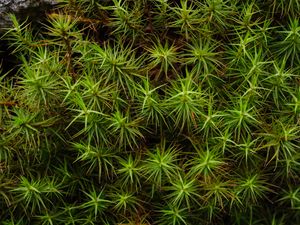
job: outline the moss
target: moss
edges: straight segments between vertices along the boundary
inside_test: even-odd
[[[297,14],[298,4],[293,0],[286,6],[279,0],[262,1],[220,0],[178,1],[148,0],[135,1],[127,0],[99,1],[82,0],[74,1],[62,0],[56,10],[48,14],[45,20],[37,27],[26,20],[19,20],[11,14],[12,26],[2,38],[8,45],[15,62],[2,66],[3,71],[0,80],[0,192],[0,216],[2,224],[220,224],[299,224],[300,193],[299,188],[300,157],[299,114],[299,26]],[[13,72],[6,74],[11,68]]]

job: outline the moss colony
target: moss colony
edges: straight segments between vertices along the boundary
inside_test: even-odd
[[[9,50],[16,59],[16,64],[1,74],[0,83],[0,220],[3,225],[43,224],[59,225],[110,224],[153,225],[264,224],[269,225],[300,224],[300,127],[299,123],[300,103],[300,26],[299,22],[300,2],[296,0],[180,0],[106,0],[63,0],[41,25],[34,26],[27,21],[19,21],[11,14],[12,25],[1,39],[9,43]]]

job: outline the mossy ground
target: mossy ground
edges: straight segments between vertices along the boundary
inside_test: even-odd
[[[299,186],[300,158],[299,114],[300,110],[299,66],[300,60],[300,28],[299,21],[300,3],[296,0],[248,0],[197,0],[193,1],[141,0],[137,1],[125,0],[99,1],[93,0],[61,0],[58,8],[50,13],[44,22],[34,28],[28,21],[22,22],[11,16],[13,25],[2,38],[9,43],[9,50],[16,59],[15,65],[2,65],[5,69],[0,78],[0,220],[2,224],[155,224],[167,225],[199,224],[300,224],[300,190]]]

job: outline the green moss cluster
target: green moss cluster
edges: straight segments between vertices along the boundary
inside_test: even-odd
[[[2,38],[10,43],[10,50],[18,61],[10,73],[1,73],[0,82],[0,224],[39,224],[46,225],[105,224],[150,225],[259,224],[273,225],[300,224],[300,128],[299,124],[300,102],[300,26],[299,22],[300,4],[297,0],[99,0],[61,0],[56,10],[49,14],[46,21],[36,27],[27,22],[20,22],[12,15],[13,25]]]

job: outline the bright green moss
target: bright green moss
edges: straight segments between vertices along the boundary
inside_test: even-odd
[[[4,65],[12,71],[0,77],[0,224],[73,224],[152,224],[165,225],[228,224],[244,225],[249,224],[300,224],[300,146],[299,109],[300,105],[299,68],[300,43],[299,4],[297,0],[251,0],[247,1],[237,0],[115,0],[111,1],[81,0],[61,0],[59,8],[37,27],[26,21],[21,23],[12,15],[13,25],[1,39],[9,42],[11,52],[17,59],[16,65]]]

